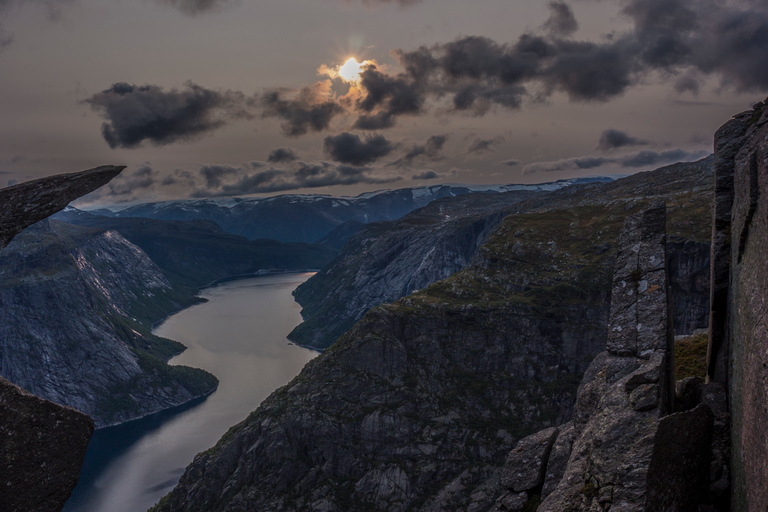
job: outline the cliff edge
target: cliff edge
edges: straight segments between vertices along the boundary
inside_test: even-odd
[[[2,511],[59,511],[79,479],[80,470],[94,425],[91,418],[80,412],[34,396],[8,381],[0,378],[0,479]],[[5,247],[13,237],[27,227],[64,208],[69,202],[102,186],[120,173],[124,167],[116,166],[103,166],[86,171],[53,176],[27,182],[0,190],[0,248]]]

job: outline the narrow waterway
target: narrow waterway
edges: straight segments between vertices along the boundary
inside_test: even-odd
[[[170,317],[155,329],[155,334],[183,342],[189,349],[169,362],[206,369],[220,379],[218,390],[207,398],[178,409],[96,432],[90,442],[79,484],[64,508],[64,512],[143,512],[173,488],[194,455],[214,445],[227,429],[242,420],[274,390],[290,381],[317,353],[288,343],[286,336],[301,321],[300,308],[290,293],[313,274],[304,273],[274,275],[233,281],[204,290],[201,295],[209,301],[184,310]]]

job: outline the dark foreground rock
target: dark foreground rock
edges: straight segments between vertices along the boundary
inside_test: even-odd
[[[716,151],[716,179],[712,253],[712,308],[708,357],[708,380],[728,389],[730,410],[732,415],[731,434],[732,510],[765,511],[768,507],[768,405],[768,266],[765,259],[768,250],[768,141],[768,107],[761,101],[751,110],[737,115],[717,132],[715,139]],[[722,437],[722,429],[716,429],[716,437]]]
[[[7,512],[51,512],[60,510],[78,481],[82,463],[94,425],[89,417],[74,409],[61,406],[35,396],[0,377],[0,485],[2,500],[0,510]]]

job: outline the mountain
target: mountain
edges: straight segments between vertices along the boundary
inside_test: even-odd
[[[394,220],[417,208],[422,207],[437,199],[471,193],[497,193],[516,190],[529,190],[533,191],[552,190],[580,183],[610,181],[613,177],[593,177],[589,178],[578,178],[534,185],[440,185],[365,193],[355,197],[336,197],[325,195],[283,195],[265,198],[242,198],[179,200],[100,209],[91,212],[98,215],[117,217],[140,217],[167,220],[195,220],[200,219],[214,221],[226,231],[252,239],[266,238],[287,242],[316,242],[342,223],[352,221],[364,224],[382,220]]]
[[[148,327],[131,317],[134,311],[158,304],[174,304],[174,295],[170,282],[146,254],[115,231],[102,231],[51,221],[44,221],[19,234],[0,254],[0,366],[3,376],[38,396],[82,411],[93,417],[97,428],[132,419],[180,404],[213,391],[218,379],[205,371],[180,366],[168,366],[165,361],[185,348],[181,344],[151,335]]]
[[[333,248],[303,243],[287,243],[265,239],[251,240],[225,232],[216,223],[206,220],[182,221],[167,221],[143,218],[117,218],[98,216],[69,207],[52,218],[78,225],[103,230],[115,230],[145,252],[177,289],[190,296],[196,294],[198,289],[222,278],[268,271],[299,271],[321,268],[331,260],[337,252]],[[157,321],[176,309],[147,308],[147,314]]]
[[[532,198],[530,209],[506,216],[478,249],[473,259],[460,271],[389,304],[374,307],[341,338],[310,363],[291,383],[275,392],[243,422],[233,427],[213,448],[198,455],[185,472],[178,486],[155,507],[156,511],[316,510],[485,511],[495,509],[505,458],[517,441],[534,431],[563,424],[571,418],[578,384],[593,358],[606,348],[612,280],[618,236],[626,216],[642,210],[651,199],[667,201],[669,238],[683,244],[703,242],[709,229],[713,178],[711,159],[695,164],[682,164],[604,184],[586,185]]]
[[[382,221],[365,225],[356,232],[333,261],[293,292],[297,302],[303,307],[302,314],[304,321],[289,334],[289,340],[314,348],[327,348],[362,317],[371,307],[394,300],[451,275],[466,265],[486,238],[505,216],[514,211],[514,205],[536,194],[531,191],[514,191],[495,194],[469,194],[437,200],[395,221]]]
[[[180,343],[151,335],[151,325],[169,314],[197,302],[197,289],[222,278],[266,271],[289,271],[320,267],[332,258],[334,250],[302,243],[283,243],[271,240],[251,240],[225,232],[211,221],[165,221],[146,219],[100,217],[69,208],[55,216],[79,225],[52,220],[28,228],[0,253],[0,369],[4,377],[43,398],[75,408],[92,416],[98,428],[130,420],[181,404],[213,391],[218,383],[214,376],[200,370],[164,363],[185,348]]]
[[[456,272],[467,265],[487,236],[504,217],[512,213],[545,211],[549,209],[602,204],[619,200],[629,201],[652,194],[655,187],[664,187],[672,193],[692,184],[698,187],[707,187],[696,175],[712,176],[712,158],[691,164],[678,164],[616,181],[578,184],[548,192],[517,191],[490,195],[472,194],[440,199],[395,221],[368,224],[357,231],[334,260],[293,292],[302,308],[303,322],[290,333],[289,338],[299,344],[322,349],[331,345],[372,307],[398,299]],[[687,239],[670,238],[670,267],[676,310],[681,312],[675,321],[679,334],[706,326],[701,323],[707,314],[709,249],[705,231],[701,230]],[[695,231],[706,212],[700,209],[687,220]]]

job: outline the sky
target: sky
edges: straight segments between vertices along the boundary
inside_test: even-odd
[[[677,161],[698,159],[711,153],[713,132],[733,115],[768,95],[768,2],[757,0],[43,0],[0,0],[0,186],[106,164],[127,165],[121,177],[80,203],[86,205],[193,198],[310,193],[353,195],[373,190],[447,183],[538,183],[579,176],[635,173]]]

